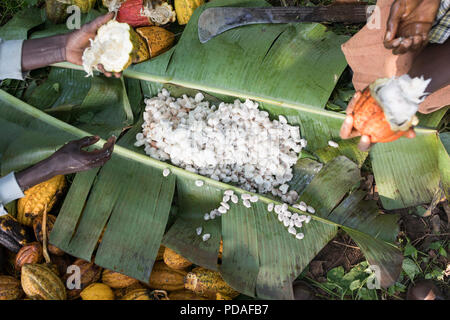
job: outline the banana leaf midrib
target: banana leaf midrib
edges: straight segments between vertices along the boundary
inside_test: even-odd
[[[219,94],[221,95],[237,97],[245,99],[249,99],[295,110],[307,112],[313,114],[322,115],[330,118],[341,119],[342,121],[345,119],[345,115],[343,114],[311,106],[268,99],[263,97],[225,90],[218,88],[205,86],[197,84],[175,80],[170,77],[164,77],[152,75],[145,73],[132,70],[124,70],[123,76],[135,79],[166,84],[171,84],[197,90]],[[51,66],[79,70],[85,70],[80,66],[66,62],[58,63]],[[434,129],[419,126],[415,127],[415,132],[422,134],[432,134],[438,132]]]
[[[259,200],[267,204],[272,203],[275,205],[283,203],[261,195],[256,193],[252,193],[240,188],[200,175],[188,171],[168,163],[162,162],[145,155],[140,154],[123,147],[116,145],[114,151],[118,155],[162,170],[166,168],[170,169],[172,174],[194,180],[202,180],[209,185],[222,190],[232,190],[240,194],[248,193],[258,196]],[[52,117],[44,112],[33,107],[0,89],[0,100],[8,101],[13,105],[22,111],[51,125],[81,138],[92,134],[72,126],[58,119]],[[314,220],[331,225],[352,230],[357,233],[366,234],[358,230],[332,221],[313,214],[308,214]],[[289,205],[289,211],[304,214],[304,212]],[[93,146],[102,147],[106,140],[101,139]],[[393,246],[396,247],[394,244],[380,240]]]

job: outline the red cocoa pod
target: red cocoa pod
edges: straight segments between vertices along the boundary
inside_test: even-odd
[[[141,15],[141,11],[143,8],[143,0],[126,0],[120,7],[117,14],[116,20],[119,22],[126,23],[133,27],[148,26],[154,25],[149,18]]]

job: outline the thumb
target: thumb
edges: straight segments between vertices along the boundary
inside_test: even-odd
[[[98,29],[99,28],[106,23],[111,20],[114,16],[114,12],[111,12],[105,15],[101,16],[100,16],[95,19],[87,24],[85,26],[86,31],[90,33],[96,33]]]

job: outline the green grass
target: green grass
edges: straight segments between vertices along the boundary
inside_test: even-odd
[[[401,243],[404,259],[400,276],[397,281],[393,285],[386,289],[369,289],[367,284],[372,283],[375,277],[374,273],[370,271],[368,262],[364,261],[356,265],[346,273],[342,266],[335,267],[327,272],[326,278],[326,282],[319,282],[305,275],[298,278],[303,279],[321,291],[317,295],[321,299],[342,300],[378,300],[382,299],[399,300],[405,300],[407,288],[419,280],[424,279],[432,279],[442,291],[444,296],[449,287],[449,278],[445,269],[446,265],[443,261],[447,261],[449,244],[448,240],[434,241],[428,245],[425,252],[420,251],[411,243],[409,239],[403,238]]]

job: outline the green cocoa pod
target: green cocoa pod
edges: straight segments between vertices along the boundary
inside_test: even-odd
[[[45,3],[45,7],[46,11],[47,19],[56,24],[65,22],[65,21],[69,14],[67,13],[67,9],[70,4],[63,0],[62,1],[58,0],[46,0]]]

